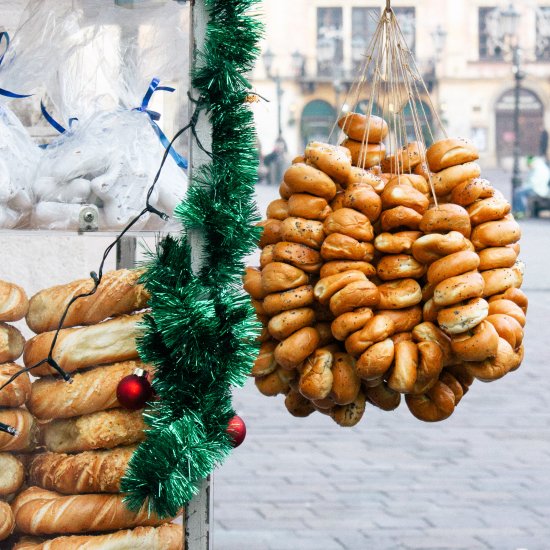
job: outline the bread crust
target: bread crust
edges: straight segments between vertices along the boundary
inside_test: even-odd
[[[25,343],[25,339],[21,333],[16,327],[0,322],[0,363],[4,363],[13,361],[20,357],[23,352]]]
[[[149,295],[143,285],[138,284],[139,277],[143,274],[143,270],[135,270],[121,269],[105,273],[98,288],[94,294],[85,298],[81,298],[72,304],[62,326],[67,327],[96,324],[110,317],[128,314],[146,307]],[[92,278],[88,278],[42,290],[36,294],[30,299],[28,312],[26,318],[28,326],[36,333],[41,333],[57,329],[63,313],[68,303],[74,296],[91,291],[93,287]]]
[[[0,280],[0,321],[5,322],[11,322],[21,320],[26,314],[29,307],[29,302],[25,291],[19,286],[11,282]]]
[[[25,469],[21,461],[13,455],[9,453],[0,453],[0,496],[3,497],[17,492],[23,484],[25,477]],[[2,530],[0,526],[0,533]]]
[[[12,435],[4,432],[0,432],[0,451],[17,451],[28,452],[33,450],[36,446],[38,438],[38,428],[34,418],[27,410],[20,408],[14,409],[0,409],[0,422],[13,427],[17,430],[17,435]]]
[[[31,394],[31,381],[28,373],[20,375],[7,386],[0,391],[0,407],[18,407],[26,403]],[[0,386],[7,382],[9,378],[20,371],[22,367],[14,363],[5,363],[0,365]]]

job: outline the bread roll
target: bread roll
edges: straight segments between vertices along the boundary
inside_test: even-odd
[[[259,248],[264,248],[269,245],[278,243],[282,240],[281,233],[282,222],[277,219],[266,219],[268,220],[263,220],[257,223],[256,226],[262,228],[262,232],[258,244]]]
[[[264,294],[269,294],[277,292],[284,291],[298,287],[307,284],[309,280],[308,276],[303,270],[288,264],[281,262],[272,262],[264,267],[261,272],[261,283]]]
[[[348,354],[340,352],[335,352],[333,356],[332,374],[333,378],[331,391],[329,395],[336,405],[347,405],[355,401],[361,388],[361,382],[359,377],[356,372],[354,358]]]
[[[0,280],[0,321],[6,322],[12,322],[22,319],[26,314],[28,310],[29,304],[27,296],[24,290],[17,285],[6,281]]]
[[[386,152],[385,145],[382,143],[363,143],[360,141],[356,141],[348,138],[342,142],[342,146],[350,150],[352,158],[352,165],[367,169],[379,165],[381,161],[385,158]]]
[[[126,315],[88,327],[63,329],[60,331],[53,355],[54,360],[67,372],[71,372],[91,366],[139,358],[135,340],[139,333],[139,326],[143,318],[143,314],[136,315]],[[47,358],[55,333],[54,331],[37,335],[27,342],[24,352],[24,361],[26,366],[34,365]],[[38,376],[44,376],[57,373],[53,368],[46,364],[32,370],[32,374]]]
[[[343,147],[320,142],[311,142],[306,146],[305,153],[305,158],[307,162],[312,164],[336,181],[342,183],[346,183],[351,173],[351,155],[349,150]]]
[[[0,500],[0,541],[2,541],[9,537],[13,531],[15,526],[15,521],[13,513],[11,508],[9,504]]]
[[[320,255],[318,251],[303,244],[284,241],[276,244],[273,250],[273,257],[274,261],[288,263],[308,273],[314,273],[318,272],[322,264]]]
[[[330,214],[323,223],[324,230],[327,235],[338,233],[351,237],[359,241],[372,241],[374,237],[374,232],[371,224],[367,216],[354,209],[344,207],[337,210]]]
[[[332,210],[329,206],[327,201],[323,198],[305,193],[295,193],[288,200],[289,215],[302,218],[322,221],[329,215]]]
[[[130,313],[145,308],[150,295],[142,285],[138,284],[139,277],[143,274],[143,270],[132,270],[122,269],[105,273],[98,288],[94,294],[88,297],[77,300],[71,307],[64,322],[64,327],[70,327],[78,325],[93,325],[110,317]],[[74,296],[91,291],[94,285],[92,279],[88,278],[42,290],[31,298],[26,318],[28,326],[35,332],[39,333],[57,329],[63,313],[68,303]]]
[[[343,206],[347,208],[351,208],[360,212],[366,216],[372,224],[379,218],[382,208],[381,200],[379,196],[372,186],[367,183],[359,183],[361,182],[348,185],[343,197]]]
[[[120,482],[136,447],[120,447],[115,449],[103,451],[89,451],[71,455],[49,452],[39,454],[34,457],[29,466],[29,484],[65,494],[100,493],[120,493]]]
[[[73,382],[69,384],[59,378],[47,377],[35,381],[32,386],[32,394],[27,406],[33,415],[42,420],[58,419],[74,417],[120,406],[117,400],[116,392],[118,384],[124,377],[132,374],[136,368],[151,370],[138,361],[128,361],[106,366],[99,367],[74,375]]]
[[[287,169],[284,175],[284,181],[292,194],[297,193],[308,193],[323,198],[328,201],[332,200],[336,194],[336,185],[330,177],[320,170],[312,166],[302,163],[296,163]]]
[[[479,156],[477,149],[470,141],[462,138],[449,138],[437,141],[430,146],[426,152],[426,158],[431,170],[437,172],[449,167],[458,165],[477,160]]]
[[[253,299],[260,300],[264,298],[266,293],[263,289],[262,284],[261,274],[261,270],[255,267],[247,266],[245,269],[245,273],[243,277],[243,288]]]
[[[21,461],[10,453],[0,453],[0,496],[4,497],[17,492],[23,484],[25,477],[25,470]]]
[[[107,449],[122,445],[130,445],[141,441],[145,438],[144,431],[145,427],[142,411],[130,411],[123,409],[115,409],[93,413],[75,418],[55,420],[42,427],[42,436],[44,444],[48,450],[55,452],[77,452],[98,449]]]
[[[7,386],[0,391],[0,407],[17,407],[25,404],[31,393],[31,381],[28,373],[20,375]],[[12,376],[21,371],[21,367],[13,362],[0,365],[0,386],[6,383]]]
[[[336,260],[358,261],[367,262],[373,259],[375,250],[373,245],[368,242],[361,242],[351,237],[338,233],[332,233],[326,237],[321,248],[321,256],[325,261]]]
[[[346,114],[338,120],[338,125],[347,136],[356,141],[370,143],[379,143],[385,139],[389,130],[387,123],[383,118],[373,115],[367,116],[363,114],[351,112]]]
[[[319,249],[324,239],[325,235],[322,222],[298,217],[288,217],[282,222],[281,229],[281,236],[283,241],[292,242],[302,244],[315,249]]]
[[[19,495],[13,503],[12,507],[18,530],[25,534],[42,535],[96,532],[132,528],[138,526],[151,526],[160,525],[165,521],[148,512],[147,504],[137,513],[129,511],[123,500],[125,495],[97,494],[66,496],[36,487],[30,487]]]
[[[20,451],[25,452],[32,451],[36,447],[38,436],[38,429],[34,418],[27,410],[19,408],[17,409],[0,409],[0,422],[17,429],[17,435],[12,435],[4,432],[0,432],[0,451]]]
[[[111,534],[82,536],[63,536],[41,542],[34,542],[28,539],[27,545],[22,546],[22,541],[15,546],[13,550],[183,550],[183,526],[174,524],[164,524],[159,527],[137,527],[131,530],[122,530]]]
[[[25,339],[21,333],[16,327],[0,322],[0,363],[10,362],[15,360],[20,356],[23,351],[25,343]]]
[[[276,199],[269,204],[267,208],[266,213],[267,218],[272,219],[285,220],[289,215],[289,210],[288,201],[281,199]]]

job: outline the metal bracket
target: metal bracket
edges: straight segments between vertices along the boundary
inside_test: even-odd
[[[87,232],[91,232],[98,231],[99,225],[99,212],[97,206],[93,205],[83,205],[79,213],[79,233]]]

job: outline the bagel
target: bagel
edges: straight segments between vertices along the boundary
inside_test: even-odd
[[[315,300],[311,307],[315,310],[316,314],[316,319],[321,322],[332,322],[335,318],[330,309],[328,305],[324,305]]]
[[[256,224],[256,227],[262,228],[262,233],[258,245],[261,249],[270,244],[276,244],[282,240],[281,233],[281,228],[282,224],[280,220],[272,219],[268,219],[260,222]]]
[[[427,422],[435,422],[444,420],[450,416],[454,411],[455,405],[455,397],[453,391],[441,381],[437,381],[431,389],[426,394],[420,395],[406,395],[405,400],[410,411],[417,419]]]
[[[431,192],[429,184],[426,178],[422,175],[404,173],[400,174],[390,175],[387,185],[389,186],[400,183],[403,184],[408,185],[412,187],[426,197],[429,198]]]
[[[422,309],[420,305],[416,305],[408,308],[393,310],[383,310],[381,309],[377,311],[377,315],[383,315],[391,319],[394,324],[394,333],[411,332],[416,325],[422,322]]]
[[[494,327],[499,337],[505,339],[510,345],[516,351],[523,342],[523,328],[517,320],[509,315],[505,314],[490,314],[485,321],[488,322]]]
[[[343,206],[359,211],[367,217],[372,224],[380,217],[382,209],[382,203],[380,197],[372,186],[364,183],[351,183],[347,188],[343,195]]]
[[[336,194],[337,189],[334,181],[326,174],[320,170],[314,167],[304,163],[296,163],[289,167],[284,174],[284,181],[290,191],[291,194],[298,193],[308,193],[323,198],[328,201],[332,200]]]
[[[356,141],[364,143],[378,143],[384,140],[388,134],[389,130],[387,123],[383,118],[373,115],[367,116],[361,113],[349,112],[338,120],[338,125],[348,137]]]
[[[395,254],[406,253],[410,254],[412,251],[412,245],[418,238],[422,236],[422,232],[416,231],[403,231],[396,233],[387,233],[389,232],[380,233],[374,240],[374,245],[377,250],[385,254]]]
[[[376,274],[376,268],[370,263],[362,261],[355,261],[338,260],[334,261],[325,262],[320,272],[320,277],[323,278],[343,272],[351,270],[360,271],[368,277],[372,276]]]
[[[334,337],[335,338],[340,341],[344,341],[348,336],[364,327],[367,321],[373,317],[372,309],[365,307],[360,307],[352,311],[341,314],[331,323],[331,330]]]
[[[441,348],[443,356],[443,365],[445,366],[453,363],[453,352],[450,337],[432,322],[422,322],[415,326],[412,331],[412,337],[415,342],[434,342]]]
[[[385,411],[392,411],[399,407],[401,400],[401,394],[389,388],[386,383],[380,380],[380,383],[373,386],[369,386],[365,388],[365,391],[368,401],[375,406]]]
[[[411,172],[415,167],[421,163],[424,152],[423,146],[416,141],[413,141],[404,146],[396,153],[384,159],[380,164],[382,171],[386,173],[397,174]]]
[[[257,357],[250,373],[250,376],[257,377],[265,376],[275,371],[277,367],[277,363],[274,356],[274,350],[278,343],[271,340],[266,342],[262,343]]]
[[[508,342],[504,339],[499,337],[496,355],[494,357],[478,362],[471,362],[465,363],[465,367],[471,375],[480,380],[486,382],[490,382],[501,378],[511,371],[516,369],[521,362],[522,357],[522,353],[514,351]]]
[[[423,218],[416,210],[403,206],[399,206],[385,211],[380,215],[380,219],[382,230],[386,232],[401,228],[407,228],[413,230],[418,230]]]
[[[414,241],[411,248],[414,258],[418,261],[424,264],[430,264],[438,260],[443,257],[469,248],[469,241],[460,233],[456,231],[452,231],[444,235],[435,233],[424,235]]]
[[[391,338],[387,338],[370,346],[358,359],[356,365],[356,370],[359,377],[365,380],[372,380],[380,378],[386,373],[393,363],[395,353],[394,344]]]
[[[434,172],[439,172],[443,169],[477,160],[479,158],[479,154],[475,146],[468,140],[461,138],[447,138],[435,142],[426,150],[426,159],[430,169]]]
[[[376,285],[369,280],[365,279],[350,283],[340,290],[335,293],[330,299],[330,311],[337,317],[345,313],[361,307],[375,307],[379,301],[379,293]]]
[[[508,289],[502,294],[492,296],[489,300],[490,303],[497,300],[503,299],[512,301],[522,309],[525,314],[528,308],[528,299],[524,292],[517,288],[513,287]]]
[[[384,281],[388,281],[403,278],[420,278],[426,271],[426,267],[417,261],[413,256],[405,254],[383,256],[377,264],[377,276]]]
[[[263,269],[265,266],[274,261],[273,257],[273,253],[275,246],[275,244],[271,244],[264,247],[260,255],[260,267]]]
[[[347,260],[368,262],[372,260],[374,256],[374,247],[372,243],[365,242],[361,242],[351,237],[338,233],[332,233],[326,237],[321,248],[321,256],[325,261],[336,260]]]
[[[422,312],[423,320],[427,322],[436,322],[438,314],[442,307],[438,306],[434,301],[432,297],[423,304],[423,308]]]
[[[302,244],[314,249],[320,249],[325,237],[323,222],[296,217],[288,217],[281,223],[281,235],[282,241],[292,242]]]
[[[470,387],[475,379],[467,370],[465,366],[463,366],[467,363],[461,362],[461,363],[446,367],[444,371],[450,373],[460,384],[463,390],[463,394],[467,393]]]
[[[471,225],[468,213],[463,207],[455,204],[448,203],[432,207],[425,212],[419,225],[419,229],[427,233],[434,233],[456,231],[464,235],[464,237],[469,238],[471,233]]]
[[[383,315],[376,315],[368,320],[362,329],[350,335],[345,342],[346,351],[354,356],[358,357],[368,348],[375,343],[386,339],[395,332],[395,325],[393,321],[389,316]]]
[[[262,285],[261,271],[257,268],[248,266],[245,270],[245,273],[243,277],[243,289],[253,298],[257,300],[262,300],[265,296],[265,292]]]
[[[517,259],[517,252],[510,246],[506,246],[502,247],[495,247],[485,248],[479,251],[478,253],[480,261],[478,268],[481,271],[502,268],[511,268],[515,263]]]
[[[364,413],[366,406],[366,399],[364,393],[360,391],[355,399],[352,403],[342,406],[337,405],[329,411],[329,415],[336,423],[342,427],[353,427],[360,421]]]
[[[324,322],[318,322],[313,325],[319,334],[320,339],[319,346],[320,348],[335,344],[334,336],[332,335],[330,322],[322,321]]]
[[[487,179],[475,178],[463,182],[454,187],[451,193],[451,202],[465,207],[472,204],[479,199],[485,199],[493,196],[495,191],[495,190]]]
[[[333,378],[332,387],[329,396],[337,405],[347,405],[353,402],[357,397],[361,388],[361,380],[356,372],[355,361],[353,357],[346,353],[336,352],[333,356],[332,374]]]
[[[476,226],[472,231],[471,240],[477,250],[489,247],[499,247],[509,245],[518,241],[521,236],[521,230],[518,224],[512,216],[508,215],[501,220],[486,222]]]
[[[282,199],[289,200],[293,193],[293,192],[285,182],[284,181],[280,183],[279,190],[279,194]]]
[[[382,208],[385,210],[398,206],[404,206],[412,209],[423,215],[428,208],[430,202],[425,195],[407,183],[401,183],[398,179],[391,181],[385,187],[380,196],[382,203]]]
[[[489,314],[491,315],[499,313],[508,315],[514,318],[523,327],[525,326],[526,320],[525,312],[514,302],[508,299],[502,299],[498,300],[492,301],[489,304]]]
[[[421,287],[415,279],[407,278],[388,282],[378,285],[379,297],[379,302],[378,307],[381,309],[399,309],[413,306],[421,302],[422,298],[422,294]]]
[[[293,289],[278,293],[269,294],[264,300],[262,305],[263,311],[263,315],[273,316],[281,312],[304,307],[310,306],[314,301],[313,287],[310,285],[304,285]]]
[[[252,299],[251,301],[252,307],[253,307],[258,318],[268,315],[268,314],[264,307],[263,301],[259,300]]]
[[[350,151],[352,159],[352,165],[366,169],[379,165],[386,155],[386,149],[384,143],[369,143],[363,144],[362,142],[353,140],[348,138],[343,141],[341,145]]]
[[[363,185],[368,184],[375,192],[379,194],[384,189],[385,183],[383,179],[378,175],[373,172],[372,169],[368,170],[358,167],[353,167],[352,165],[351,173],[347,183],[346,187],[355,184],[359,184]]]
[[[288,201],[283,199],[276,199],[269,204],[266,211],[267,218],[274,219],[282,220],[286,219],[289,215],[289,210]]]
[[[489,304],[483,298],[474,298],[462,305],[455,305],[450,308],[446,308],[439,311],[437,315],[437,320],[440,327],[449,334],[457,334],[466,332],[476,326],[488,316],[489,312]]]
[[[450,194],[457,185],[471,179],[477,178],[480,176],[481,172],[480,166],[474,162],[469,162],[447,168],[446,168],[432,175],[432,181],[435,193],[438,197]]]
[[[324,232],[328,235],[335,233],[342,234],[353,238],[359,241],[372,241],[374,237],[374,232],[371,224],[367,216],[354,209],[344,207],[334,211],[327,217],[323,224]]]
[[[433,299],[436,305],[441,306],[447,306],[455,304],[471,298],[481,297],[484,293],[484,279],[480,273],[476,271],[470,271],[447,279],[441,282],[435,287]]]
[[[327,200],[321,197],[319,197],[305,193],[292,194],[288,200],[288,216],[323,221],[329,215],[332,210],[329,206]]]
[[[425,302],[433,298],[433,295],[436,285],[433,284],[428,282],[422,288],[422,298]]]
[[[288,263],[308,273],[315,273],[319,271],[322,264],[321,257],[318,251],[311,248],[303,244],[284,241],[276,244],[273,250],[273,261]]]
[[[410,393],[419,395],[424,394],[437,382],[443,368],[443,353],[441,348],[436,342],[428,341],[424,341],[416,344],[418,349],[419,357],[418,365],[416,375],[416,380]]]
[[[259,322],[261,323],[262,329],[259,336],[257,337],[256,341],[261,344],[268,341],[272,338],[271,337],[267,328],[269,317],[265,316],[257,316]]]
[[[311,142],[306,146],[305,153],[306,162],[311,163],[330,177],[338,182],[346,183],[351,174],[351,158],[350,151],[344,147],[318,142]]]
[[[494,197],[479,200],[467,207],[467,211],[470,217],[472,227],[490,221],[500,220],[510,212],[511,206],[504,198]]]
[[[278,367],[275,371],[265,376],[255,378],[255,385],[262,394],[266,396],[275,396],[281,394],[286,394],[290,389],[290,384],[296,375],[295,371],[291,371]]]
[[[395,351],[394,364],[388,379],[388,386],[395,391],[405,394],[411,392],[416,381],[418,364],[418,347],[413,341],[401,341],[395,345]]]
[[[333,382],[332,366],[333,364],[333,354],[327,350],[317,349],[310,355],[304,363],[299,380],[299,391],[305,397],[311,400],[320,400],[326,398],[329,394],[331,390]]]
[[[495,328],[488,320],[484,320],[470,331],[466,333],[453,335],[451,344],[453,351],[458,358],[464,361],[481,361],[496,356],[499,336]]]
[[[366,277],[363,272],[351,270],[320,279],[316,284],[314,288],[314,295],[321,304],[328,304],[333,295],[350,283],[358,281],[367,281]]]
[[[305,327],[314,325],[316,319],[314,310],[310,308],[299,308],[292,310],[284,311],[271,318],[268,323],[268,330],[271,336],[278,340],[283,340],[287,338],[295,332]]]
[[[484,280],[484,296],[490,296],[502,293],[508,289],[515,287],[517,288],[521,286],[523,278],[520,270],[512,268],[500,268],[484,271],[481,274]]]
[[[344,191],[340,190],[336,193],[334,199],[330,202],[330,206],[333,212],[339,209],[344,207]]]
[[[280,366],[287,369],[291,369],[296,367],[315,351],[319,344],[320,340],[319,334],[314,327],[304,327],[291,335],[276,346],[274,353],[275,360]]]
[[[266,265],[261,271],[261,286],[264,296],[272,293],[289,290],[309,283],[309,276],[302,270],[289,264],[274,261]]]
[[[446,385],[453,392],[455,400],[455,408],[461,400],[465,393],[464,389],[462,385],[454,375],[447,371],[443,371],[440,376],[439,381]]]
[[[427,181],[425,182],[431,182],[431,179],[433,174],[430,170],[425,162],[421,162],[416,166],[415,167],[412,172],[414,175],[418,175],[422,177]]]
[[[304,397],[297,391],[291,389],[287,394],[285,398],[285,406],[290,414],[293,416],[301,418],[307,417],[315,411],[315,408],[311,402],[311,401]]]
[[[462,250],[448,255],[432,263],[427,270],[427,278],[429,283],[436,285],[447,279],[476,269],[479,265],[479,258],[476,253],[468,250]]]
[[[390,338],[394,344],[394,345],[402,341],[412,341],[412,333],[410,332],[398,332],[400,333],[393,334]]]

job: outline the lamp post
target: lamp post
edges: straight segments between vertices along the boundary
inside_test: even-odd
[[[522,181],[520,171],[521,142],[520,113],[521,82],[525,78],[525,74],[521,69],[521,49],[519,45],[517,32],[520,16],[520,14],[511,3],[508,7],[500,12],[500,19],[502,35],[505,40],[507,40],[512,54],[513,71],[515,84],[514,91],[514,134],[513,157],[512,192],[512,198],[517,188],[521,186]]]

